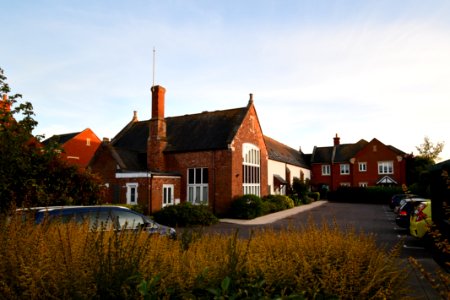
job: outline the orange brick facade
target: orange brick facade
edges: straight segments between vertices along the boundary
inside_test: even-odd
[[[379,182],[386,176],[396,182],[390,185],[401,185],[406,183],[406,164],[407,162],[406,155],[400,151],[384,144],[376,139],[368,143],[353,156],[349,159],[345,161],[333,162],[326,162],[316,163],[312,162],[311,167],[311,172],[312,176],[311,181],[312,186],[318,189],[322,187],[327,186],[329,190],[335,190],[340,186],[353,186],[351,187],[383,185]],[[380,172],[379,165],[385,163],[392,167],[392,172]],[[349,165],[349,173],[341,174],[341,164]],[[330,175],[324,175],[322,168],[325,164],[330,166]],[[340,145],[335,143],[335,146]]]
[[[62,145],[64,152],[61,154],[63,158],[72,164],[76,165],[82,168],[86,168],[94,155],[101,142],[99,138],[94,134],[92,130],[88,128],[81,132],[73,138],[68,141]]]
[[[106,142],[99,148],[91,165],[92,170],[102,176],[104,183],[104,202],[127,203],[127,185],[135,183],[138,204],[144,207],[147,213],[152,213],[161,209],[163,204],[163,185],[171,185],[174,189],[175,203],[188,201],[188,169],[193,168],[208,168],[208,205],[214,213],[221,215],[226,213],[229,209],[234,197],[243,195],[243,144],[251,144],[260,150],[260,196],[268,195],[267,176],[267,162],[268,156],[263,136],[252,98],[245,109],[246,113],[231,141],[225,148],[201,151],[165,151],[167,145],[166,126],[164,116],[164,103],[165,89],[157,86],[152,88],[152,117],[147,123],[149,137],[147,143],[146,157],[147,165],[146,170],[131,172],[123,172],[126,168],[126,162],[118,158],[120,149],[114,148],[114,140],[110,143]],[[129,124],[125,129],[130,128],[134,124]]]

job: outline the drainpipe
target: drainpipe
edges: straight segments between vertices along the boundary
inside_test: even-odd
[[[149,198],[148,196],[149,202],[149,215],[151,215],[153,211],[152,208],[152,193],[153,179],[153,175],[150,171],[149,174],[150,176],[147,176],[147,181],[149,177],[150,177],[150,185],[147,184],[147,191],[149,194]]]

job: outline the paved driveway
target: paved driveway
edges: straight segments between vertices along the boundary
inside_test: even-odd
[[[320,205],[311,205],[311,209],[307,209],[307,205],[301,209],[294,210],[290,212],[284,212],[280,217],[274,219],[268,216],[257,221],[245,222],[229,220],[225,220],[212,226],[203,228],[203,232],[212,233],[228,234],[235,233],[238,229],[239,236],[244,238],[249,237],[252,230],[266,228],[280,229],[288,227],[298,227],[313,222],[320,225],[326,222],[330,224],[334,222],[342,228],[350,226],[354,228],[358,231],[375,234],[377,243],[381,246],[385,246],[389,249],[398,243],[401,243],[402,247],[401,259],[407,260],[410,255],[415,258],[424,265],[426,269],[432,272],[436,270],[438,266],[432,258],[430,253],[425,249],[420,241],[408,235],[406,230],[397,227],[395,223],[394,214],[387,205],[321,202]],[[411,269],[411,273],[409,281],[414,288],[412,295],[417,299],[439,299],[437,294],[424,279],[422,279],[419,273]]]

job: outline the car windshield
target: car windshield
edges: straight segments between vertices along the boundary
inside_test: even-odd
[[[140,228],[147,223],[143,217],[131,211],[119,210],[115,211],[115,215],[119,224],[121,229],[138,229]]]

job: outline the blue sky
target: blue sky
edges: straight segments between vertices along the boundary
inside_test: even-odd
[[[135,109],[140,120],[149,119],[151,110],[150,88],[153,80],[153,48],[156,48],[155,83],[166,87],[166,117],[246,106],[251,92],[264,134],[305,153],[311,153],[314,146],[330,146],[336,133],[341,137],[341,143],[354,143],[361,139],[369,141],[374,138],[408,152],[417,154],[416,149],[427,135],[433,142],[446,142],[442,159],[450,159],[449,125],[450,93],[450,1],[149,1],[25,1],[0,1],[2,16],[2,40],[0,50],[0,67],[4,69],[13,93],[21,93],[26,101],[32,102],[39,124],[35,132],[46,136],[79,131],[89,127],[101,138],[111,138],[131,120]]]

